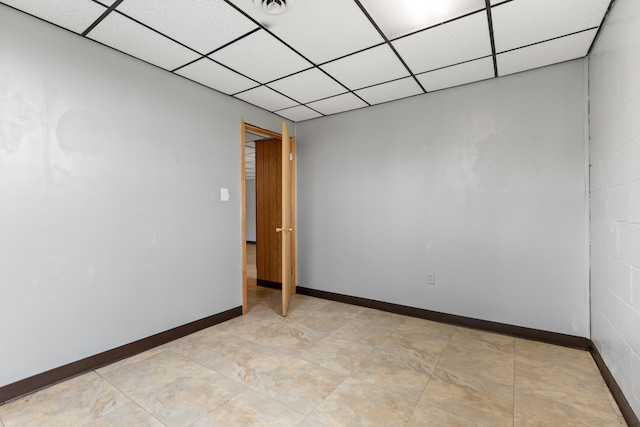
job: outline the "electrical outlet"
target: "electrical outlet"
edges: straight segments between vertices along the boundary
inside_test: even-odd
[[[431,273],[427,273],[427,284],[430,285],[435,285],[435,273],[429,272]]]

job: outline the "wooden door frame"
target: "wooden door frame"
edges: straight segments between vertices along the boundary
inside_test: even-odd
[[[247,283],[247,266],[246,243],[246,188],[245,165],[245,132],[248,131],[261,134],[269,137],[282,139],[282,135],[247,123],[241,120],[240,133],[240,161],[241,183],[240,187],[241,217],[241,236],[242,292],[242,313],[246,314],[248,310]],[[291,188],[290,197],[292,213],[291,224],[292,232],[290,233],[291,237],[291,263],[294,273],[292,277],[292,294],[296,294],[296,280],[297,272],[295,260],[296,249],[295,226],[296,213],[295,196],[295,137],[290,136],[289,140],[292,159],[290,162],[290,182]]]

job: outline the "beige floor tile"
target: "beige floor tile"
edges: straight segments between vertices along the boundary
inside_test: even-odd
[[[517,363],[515,373],[516,377],[515,398],[523,405],[538,405],[538,401],[547,406],[552,406],[549,402],[560,402],[564,405],[554,409],[551,413],[558,413],[563,414],[576,412],[589,414],[588,420],[594,418],[599,420],[616,421],[618,417],[614,407],[608,397],[608,390],[600,378],[593,373],[589,374],[578,369],[572,373],[560,370],[553,366],[545,365],[534,362],[524,363]],[[521,412],[527,414],[528,410],[522,409]]]
[[[208,328],[203,331],[197,332],[161,346],[166,350],[170,350],[202,365],[209,363],[214,360],[221,352],[226,351],[232,352],[241,347],[248,341],[240,337],[212,328]]]
[[[405,427],[421,427],[425,426],[434,427],[487,427],[487,426],[473,420],[465,418],[443,410],[434,406],[422,403],[418,403],[414,409],[408,422]]]
[[[471,346],[465,345],[459,341],[455,342],[451,342],[441,356],[438,366],[449,371],[474,376],[503,384],[512,387],[514,384],[514,376],[515,358],[513,354],[501,351],[484,349],[479,351],[474,350]]]
[[[254,388],[264,381],[266,376],[274,370],[287,363],[290,363],[293,357],[297,356],[298,352],[292,351],[282,352],[257,343],[247,341],[245,345],[232,352],[218,352],[217,357],[206,366],[238,382]]]
[[[227,426],[258,427],[286,427],[295,426],[302,422],[305,417],[304,415],[250,389],[248,389],[208,414],[193,424],[193,427]]]
[[[352,377],[369,383],[378,385],[416,400],[418,400],[438,361],[440,355],[417,350],[413,348],[403,346],[397,341],[390,337],[367,357],[353,373]]]
[[[362,320],[368,324],[386,327],[389,328],[394,329],[401,325],[406,320],[406,316],[402,316],[397,314],[368,308],[364,308],[362,312],[356,316],[356,319]]]
[[[301,351],[310,347],[326,336],[324,332],[315,330],[310,326],[297,320],[292,320],[286,322],[282,322],[269,330],[261,337],[255,340],[257,342],[266,346],[284,351]]]
[[[133,399],[148,395],[155,390],[177,379],[195,374],[201,372],[202,366],[181,355],[169,350],[165,350],[145,359],[132,363],[126,364],[117,369],[107,369],[99,372],[108,382]]]
[[[305,360],[316,363],[321,366],[346,375],[350,375],[373,350],[369,347],[330,335],[326,337],[301,353],[299,357]]]
[[[347,426],[373,426],[377,427],[388,426],[401,426],[406,423],[416,402],[406,397],[383,388],[349,377],[310,414],[311,418],[332,427]]]
[[[53,386],[4,405],[2,412],[2,420],[5,427],[20,426],[66,426],[83,425],[129,403],[129,399],[94,372],[91,372]]]
[[[296,427],[330,427],[325,424],[318,421],[308,416]]]
[[[421,397],[420,402],[432,405],[451,413],[492,426],[511,426],[513,422],[513,388],[500,383],[459,374],[438,368],[434,372]]]
[[[514,426],[542,426],[613,426],[620,425],[624,426],[613,412],[603,412],[596,409],[584,406],[578,407],[566,404],[559,400],[534,393],[517,393],[515,399],[515,415]]]
[[[303,360],[295,359],[268,374],[263,382],[256,387],[257,391],[301,413],[307,415],[331,393],[344,379],[345,375],[335,372],[316,364]]]
[[[206,368],[202,368],[188,376],[177,379],[135,400],[138,404],[167,426],[178,427],[188,426],[212,410],[221,405],[243,391],[247,387]]]
[[[161,346],[160,346],[127,358],[103,367],[96,370],[97,373],[101,375],[116,371],[126,366],[140,362],[161,353],[166,350]]]
[[[356,319],[346,322],[345,325],[329,335],[333,337],[353,342],[373,349],[380,345],[393,331],[393,328],[371,324],[356,318]]]
[[[514,355],[515,349],[515,338],[499,334],[472,329],[459,327],[451,338],[451,344],[459,344],[475,351],[481,351],[485,350],[489,352],[499,351]]]
[[[88,423],[83,427],[111,427],[116,426],[139,427],[164,427],[165,425],[159,421],[150,414],[135,403],[132,402],[114,410],[94,421]]]

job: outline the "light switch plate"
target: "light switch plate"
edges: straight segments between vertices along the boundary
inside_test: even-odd
[[[230,196],[228,188],[221,188],[221,201],[228,201]]]

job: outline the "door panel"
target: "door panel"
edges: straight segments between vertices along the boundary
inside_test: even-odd
[[[291,194],[291,185],[290,166],[292,161],[291,144],[286,123],[282,122],[281,164],[282,177],[281,214],[282,224],[279,228],[282,244],[282,261],[281,265],[282,271],[282,315],[286,317],[292,292],[292,269],[291,265],[292,247],[292,223]]]
[[[257,276],[258,281],[272,286],[281,283],[281,276],[282,272],[281,265],[282,252],[280,235],[275,230],[281,223],[282,200],[281,195],[281,173],[282,167],[281,138],[264,140],[256,142],[256,226]]]

